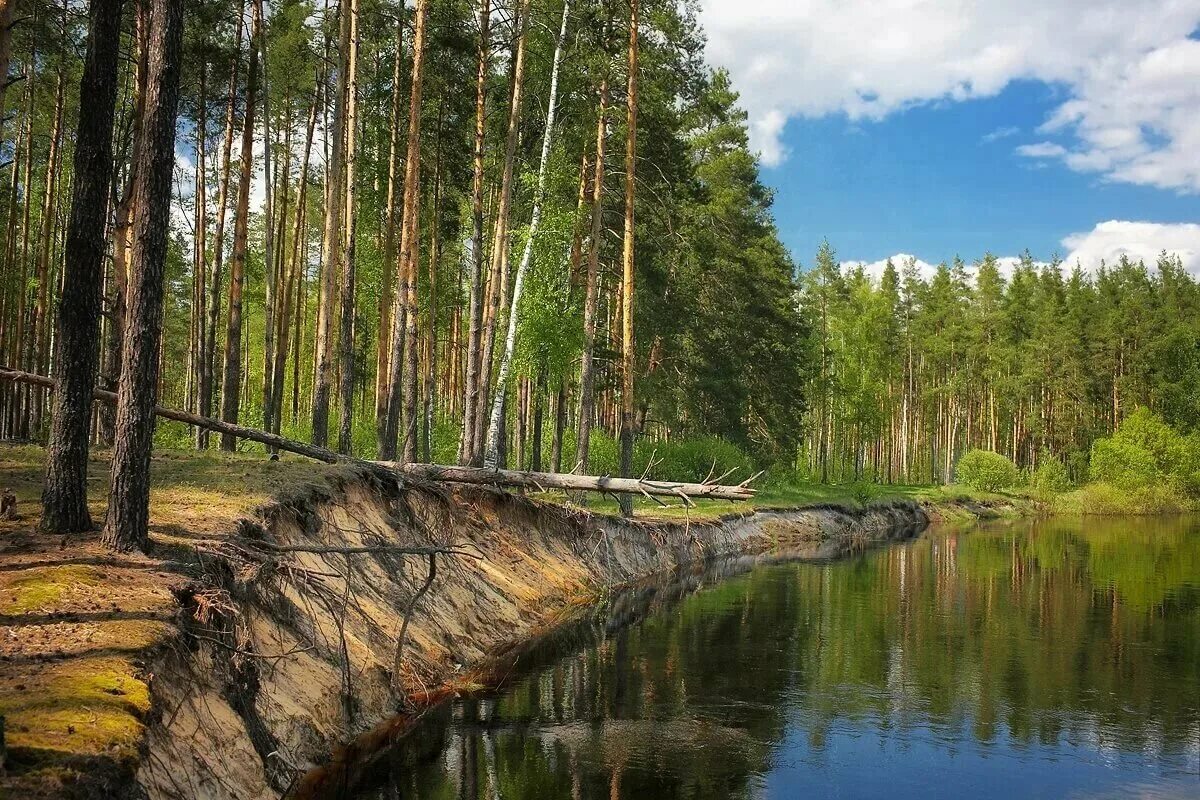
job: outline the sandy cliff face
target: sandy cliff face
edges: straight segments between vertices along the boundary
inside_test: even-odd
[[[242,539],[257,539],[279,548],[453,547],[455,554],[436,555],[436,576],[409,615],[397,691],[393,687],[396,642],[405,615],[428,578],[429,556],[387,552],[276,552],[269,560],[239,558],[234,550],[200,555],[206,576],[180,593],[187,621],[176,647],[166,649],[154,666],[151,684],[154,713],[136,783],[151,798],[274,798],[285,794],[319,796],[335,781],[342,782],[404,725],[396,712],[423,708],[452,692],[488,681],[489,669],[522,644],[551,629],[575,608],[612,588],[689,565],[736,556],[749,557],[799,545],[833,551],[849,542],[874,540],[928,521],[915,504],[892,504],[857,513],[831,507],[756,513],[704,524],[627,522],[477,489],[403,488],[363,475],[328,493],[310,493],[268,506],[255,521],[243,523]]]

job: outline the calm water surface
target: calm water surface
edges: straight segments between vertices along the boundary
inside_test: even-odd
[[[1200,519],[1016,523],[927,533],[916,539],[834,561],[758,566],[736,577],[694,576],[684,586],[617,599],[604,613],[573,629],[570,652],[536,658],[494,696],[461,701],[433,718],[391,755],[383,783],[364,798],[920,798],[941,797],[1200,798]]]

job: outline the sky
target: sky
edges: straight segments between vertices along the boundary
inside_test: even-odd
[[[775,189],[775,216],[782,237],[799,263],[807,265],[826,237],[844,262],[861,262],[876,269],[886,257],[911,254],[924,266],[960,255],[969,262],[988,252],[1011,259],[1027,249],[1040,261],[1056,256],[1090,270],[1125,253],[1152,262],[1163,249],[1178,255],[1190,271],[1200,276],[1200,0],[699,0],[710,64],[728,69],[750,119],[751,144],[760,154],[763,181]]]

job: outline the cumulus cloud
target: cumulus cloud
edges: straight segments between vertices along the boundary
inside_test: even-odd
[[[1099,223],[1090,231],[1074,233],[1064,238],[1062,244],[1068,254],[1062,262],[1063,271],[1068,272],[1078,266],[1087,272],[1095,272],[1102,264],[1113,265],[1124,255],[1133,261],[1142,261],[1152,269],[1162,252],[1177,256],[1186,270],[1200,278],[1200,224],[1186,223],[1160,223],[1112,220]],[[938,265],[906,253],[897,253],[889,258],[899,271],[909,260],[913,260],[921,277],[927,281],[936,271]],[[847,273],[859,267],[876,282],[881,277],[888,258],[875,261],[851,260],[841,262],[842,270]],[[1019,256],[1002,256],[997,258],[997,266],[1002,276],[1009,277],[1021,261]],[[968,274],[974,272],[975,264],[973,260],[967,263]],[[1048,262],[1034,261],[1035,266],[1041,267]]]
[[[1062,137],[1054,151],[1040,141],[1019,152],[1038,159],[1058,159],[1074,170],[1098,173],[1111,180],[1200,192],[1200,187],[1200,44],[1188,36],[1200,23],[1200,0],[962,0],[952,3],[922,0],[701,0],[702,18],[709,35],[709,60],[729,68],[750,116],[752,140],[767,165],[779,164],[788,154],[779,139],[787,118],[842,113],[852,120],[877,120],[911,106],[992,96],[1016,80],[1035,80],[1061,87],[1065,98],[1038,132],[1043,137]]]
[[[909,254],[898,253],[889,257],[897,271],[902,273],[911,259],[921,278],[927,280],[933,276],[938,266],[927,262]],[[886,267],[887,259],[882,259],[877,261],[868,262],[860,260],[843,261],[841,265],[843,272],[848,274],[861,266],[865,274],[877,282],[881,277]]]
[[[1123,255],[1134,261],[1140,260],[1152,267],[1163,251],[1178,256],[1185,268],[1194,275],[1200,275],[1200,224],[1185,223],[1173,224],[1113,220],[1099,223],[1091,231],[1072,234],[1062,241],[1069,253],[1063,266],[1072,268],[1077,264],[1088,270],[1094,270],[1103,262],[1111,265],[1119,260]]]

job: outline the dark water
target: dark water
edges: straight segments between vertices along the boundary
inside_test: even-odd
[[[620,598],[603,614],[574,629],[575,649],[517,674],[496,696],[460,701],[435,717],[390,755],[382,785],[365,798],[920,798],[943,797],[1200,798],[1200,520],[1020,523],[927,533],[914,540],[829,562],[759,566],[737,577],[694,576],[676,589]],[[648,610],[649,616],[621,628],[616,622]]]

